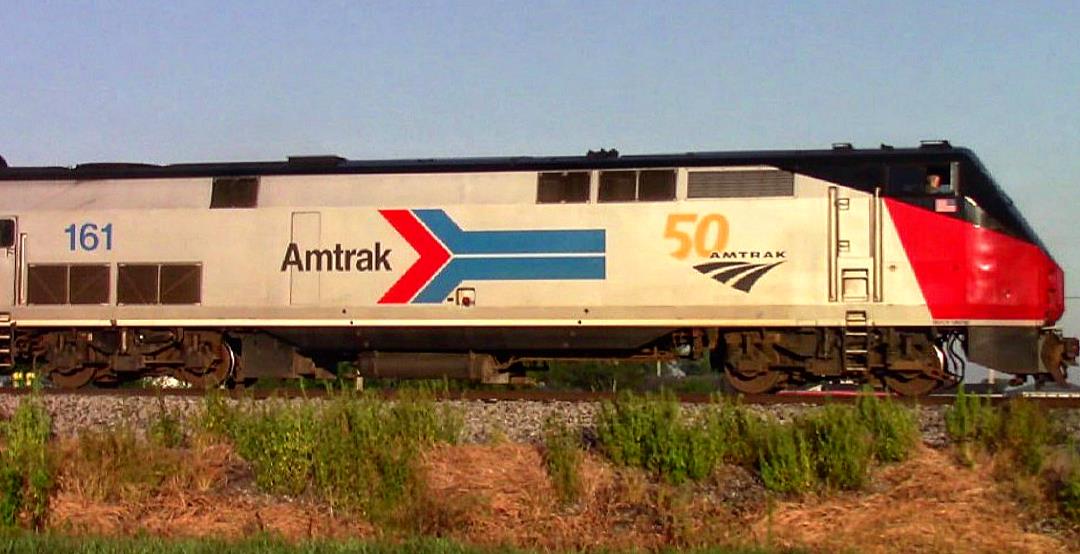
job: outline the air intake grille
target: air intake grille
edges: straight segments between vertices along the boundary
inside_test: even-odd
[[[701,171],[689,173],[688,198],[733,198],[794,196],[794,176],[791,172],[776,170],[747,170],[745,171]]]

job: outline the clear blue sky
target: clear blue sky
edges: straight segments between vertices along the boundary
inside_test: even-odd
[[[4,2],[0,28],[0,151],[13,165],[72,164],[90,161],[168,162],[283,158],[291,154],[335,153],[353,158],[582,153],[590,148],[615,147],[627,154],[694,150],[815,148],[846,140],[859,146],[912,145],[925,138],[946,138],[975,150],[1017,203],[1066,269],[1072,295],[1080,294],[1080,74],[1080,2],[581,2],[176,2],[160,8],[153,2]],[[1080,301],[1071,300],[1066,330],[1080,334]]]

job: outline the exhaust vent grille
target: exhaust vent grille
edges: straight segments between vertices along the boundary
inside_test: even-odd
[[[688,198],[733,198],[794,196],[794,175],[790,172],[778,170],[747,170],[743,171],[698,171],[689,173],[688,190]]]

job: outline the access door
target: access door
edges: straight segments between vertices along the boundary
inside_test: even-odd
[[[18,247],[19,237],[17,219],[11,216],[0,216],[0,311],[6,311],[6,308],[15,304],[18,298],[19,256],[20,252]]]
[[[881,233],[882,203],[879,193],[870,194],[850,189],[832,186],[828,190],[829,210],[829,298],[831,302],[865,303],[883,301],[883,284],[881,278]]]
[[[291,243],[288,248],[295,249],[298,260],[302,263],[290,265],[290,304],[295,305],[313,305],[319,303],[320,293],[320,271],[313,271],[308,267],[305,252],[309,250],[316,250],[321,248],[321,215],[317,212],[293,212],[291,223]]]

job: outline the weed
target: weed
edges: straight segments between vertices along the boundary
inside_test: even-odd
[[[87,430],[80,434],[71,447],[64,450],[63,455],[66,461],[61,479],[66,489],[77,490],[88,497],[101,501],[138,500],[150,496],[170,478],[182,472],[184,465],[189,462],[180,452],[139,440],[134,430],[128,426],[98,430]]]
[[[847,406],[831,405],[801,421],[800,426],[805,430],[818,476],[826,486],[841,489],[858,489],[864,486],[868,478],[872,455],[873,436],[859,416],[858,412]]]
[[[757,461],[754,439],[761,424],[760,418],[752,414],[737,400],[733,401],[716,396],[702,417],[705,436],[713,455],[720,461],[747,466],[751,466]]]
[[[157,412],[153,415],[148,424],[147,435],[152,443],[168,448],[177,448],[183,444],[185,437],[181,419],[166,407],[163,398],[159,396]]]
[[[759,437],[760,443],[758,449],[759,460],[758,467],[765,487],[772,491],[782,493],[801,493],[809,491],[815,482],[812,454],[808,443],[802,430],[795,426],[776,423],[768,423],[763,426]]]
[[[689,477],[700,478],[711,469],[715,461],[715,453],[702,438],[704,434],[700,428],[691,427],[683,418],[677,401],[669,394],[651,398],[626,394],[621,396],[614,402],[605,403],[601,408],[597,424],[598,437],[604,453],[616,464],[631,467],[641,467],[673,483],[683,482]]]
[[[22,398],[10,421],[0,423],[0,441],[3,445],[0,455],[0,527],[13,526],[22,518],[32,527],[39,528],[43,526],[48,506],[48,499],[53,480],[47,444],[51,427],[51,419],[44,405],[39,388],[35,385],[35,392]]]
[[[1080,455],[1070,452],[1067,465],[1057,488],[1056,498],[1062,515],[1071,521],[1080,523]]]
[[[981,445],[987,447],[992,445],[998,426],[998,414],[989,403],[989,401],[966,393],[962,385],[958,390],[954,403],[945,412],[946,431],[950,438],[957,443],[959,459],[968,466],[974,464],[975,448]]]
[[[545,424],[544,433],[544,448],[543,457],[546,468],[560,502],[565,505],[575,503],[579,498],[582,491],[580,468],[582,455],[581,448],[581,434],[579,430],[571,428],[564,423],[550,418]]]
[[[872,436],[873,453],[876,460],[883,463],[899,462],[908,458],[918,443],[920,438],[917,420],[913,410],[896,403],[889,399],[882,400],[870,394],[866,394],[857,399],[856,410],[860,422],[867,427]]]
[[[1056,441],[1058,432],[1048,417],[1034,404],[1021,398],[1010,402],[1001,409],[998,419],[998,427],[994,442],[995,449],[1006,451],[1021,470],[1030,475],[1036,475],[1041,471],[1050,445]]]
[[[257,485],[268,492],[291,495],[299,495],[307,488],[312,468],[313,438],[318,426],[314,416],[314,411],[307,403],[285,409],[265,407],[251,413],[244,413],[233,427],[231,435],[240,456],[251,463]]]
[[[423,447],[440,442],[457,442],[463,427],[463,419],[459,412],[445,406],[436,406],[428,393],[403,390],[396,401],[386,402],[373,397],[343,392],[333,396],[319,410],[308,404],[266,404],[258,409],[235,409],[208,402],[203,426],[227,434],[235,444],[239,455],[251,464],[259,487],[269,492],[293,495],[309,492],[328,502],[335,509],[360,510],[377,519],[402,519],[410,512],[409,502],[419,501],[421,481],[419,477],[419,452]]]

